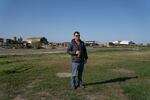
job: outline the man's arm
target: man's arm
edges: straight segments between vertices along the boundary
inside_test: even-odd
[[[84,45],[84,55],[86,57],[84,57],[86,61],[88,58],[87,50],[85,44]]]
[[[71,42],[68,46],[67,51],[67,53],[73,56],[76,56],[76,52],[74,51],[73,50],[73,46]]]

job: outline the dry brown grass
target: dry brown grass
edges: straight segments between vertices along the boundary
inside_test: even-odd
[[[56,73],[56,76],[60,78],[66,78],[71,77],[71,73],[62,72],[60,73]]]

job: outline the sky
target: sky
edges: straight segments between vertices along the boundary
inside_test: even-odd
[[[25,40],[30,37],[47,37],[48,41],[59,42],[66,42],[70,41],[73,37],[73,31],[79,31],[81,35],[81,39],[84,41],[88,41],[92,40],[101,42],[105,42],[119,40],[129,40],[133,41],[137,43],[150,43],[150,0],[0,0],[0,37],[5,38],[13,38],[14,36],[21,37]]]

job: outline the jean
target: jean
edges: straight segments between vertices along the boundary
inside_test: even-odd
[[[71,81],[72,87],[74,87],[78,85],[82,84],[82,78],[84,67],[84,63],[78,63],[72,62],[72,74]],[[76,82],[76,78],[78,78],[78,79]]]

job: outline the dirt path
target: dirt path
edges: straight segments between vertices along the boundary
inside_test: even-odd
[[[32,54],[43,54],[56,53],[66,53],[66,49],[64,48],[60,48],[62,49],[0,49],[0,55],[19,55]]]

